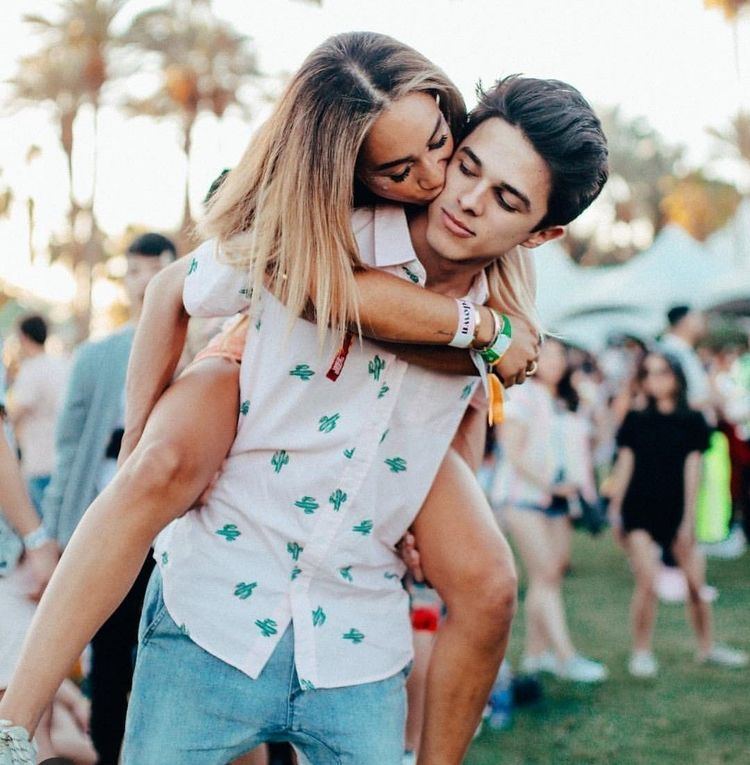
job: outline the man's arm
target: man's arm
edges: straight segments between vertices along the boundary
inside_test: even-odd
[[[56,533],[62,504],[72,472],[72,465],[84,431],[87,415],[91,406],[92,383],[95,373],[92,367],[92,354],[94,350],[91,345],[86,344],[79,348],[75,355],[64,398],[57,420],[55,430],[55,468],[49,485],[44,495],[43,504],[43,516],[51,532]]]
[[[146,289],[143,308],[136,331],[129,361],[126,382],[125,430],[118,464],[123,463],[138,443],[151,410],[172,379],[184,347],[189,317],[183,303],[183,289],[188,267],[184,258],[170,265],[153,278]]]

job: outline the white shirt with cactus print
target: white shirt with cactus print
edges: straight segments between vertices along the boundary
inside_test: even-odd
[[[420,509],[479,379],[431,372],[406,363],[371,342],[354,340],[338,379],[327,376],[338,350],[330,341],[321,349],[316,325],[298,319],[290,332],[286,308],[267,293],[250,325],[240,373],[240,411],[237,437],[207,504],[172,523],[158,538],[154,553],[163,577],[165,603],[172,617],[199,646],[249,675],[257,678],[290,622],[294,625],[296,667],[303,688],[336,687],[380,680],[400,671],[411,659],[412,645],[407,595],[400,582],[405,568],[394,548]],[[355,212],[353,223],[363,261],[422,285],[426,275],[412,248],[405,216],[401,208],[384,206]],[[216,260],[214,244],[206,243],[188,258],[190,274],[185,286],[185,304],[191,315],[232,314],[247,304],[243,273]],[[487,281],[481,276],[467,297],[479,303],[487,300]]]

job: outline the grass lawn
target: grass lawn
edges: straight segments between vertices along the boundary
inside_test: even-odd
[[[598,688],[562,683],[545,676],[545,698],[538,706],[516,709],[512,728],[503,732],[483,731],[466,760],[467,765],[712,765],[720,764],[750,765],[750,669],[737,671],[697,666],[693,661],[694,642],[681,605],[660,606],[656,630],[655,652],[662,668],[657,679],[636,681],[627,674],[626,665],[629,649],[628,606],[632,583],[624,556],[608,535],[595,540],[581,533],[575,535],[572,560],[574,571],[565,583],[564,593],[573,639],[580,651],[607,664],[612,677]],[[738,561],[709,561],[708,581],[721,589],[715,607],[716,632],[720,640],[750,650],[750,552]],[[509,656],[517,667],[523,643],[523,584],[521,580],[521,604],[514,628]]]

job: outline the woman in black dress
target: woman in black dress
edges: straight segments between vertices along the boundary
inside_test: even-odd
[[[647,402],[645,409],[628,413],[617,437],[619,450],[615,471],[616,490],[610,509],[612,523],[616,536],[627,552],[636,581],[631,607],[633,650],[629,664],[630,674],[640,677],[654,677],[659,668],[650,647],[658,602],[654,587],[659,561],[659,547],[672,551],[688,582],[688,613],[698,641],[697,660],[736,667],[746,665],[749,657],[744,653],[713,641],[711,604],[700,595],[705,583],[705,562],[695,540],[695,508],[701,469],[701,455],[708,447],[710,431],[702,415],[688,407],[685,376],[677,359],[661,351],[648,353],[639,366],[638,379]]]

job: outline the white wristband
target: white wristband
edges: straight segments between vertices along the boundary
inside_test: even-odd
[[[458,315],[458,324],[455,335],[449,344],[450,346],[464,349],[469,348],[474,338],[476,319],[474,306],[470,302],[463,300],[456,300]]]
[[[40,525],[37,529],[25,535],[22,539],[24,546],[27,551],[33,551],[38,549],[50,541],[52,540],[44,525]]]

